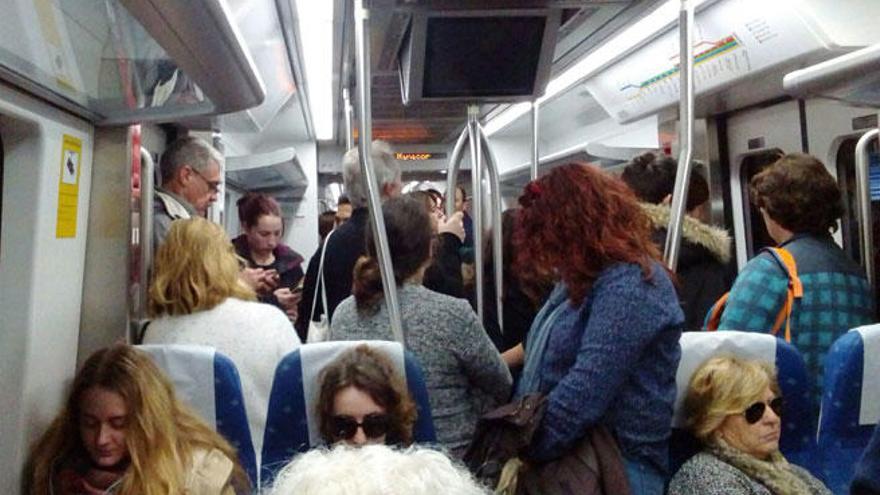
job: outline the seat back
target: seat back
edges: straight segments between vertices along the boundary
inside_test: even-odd
[[[388,357],[405,380],[410,394],[417,407],[418,416],[414,427],[413,436],[415,443],[434,443],[436,438],[426,386],[421,368],[415,357],[396,342],[376,341],[337,341],[307,344],[285,356],[277,367],[270,395],[266,429],[262,452],[261,475],[264,484],[271,482],[277,472],[295,455],[323,443],[318,427],[317,404],[320,386],[319,375],[321,371],[343,353],[364,343]]]
[[[714,332],[684,332],[681,339],[682,356],[676,376],[677,388],[670,453],[670,464],[673,474],[681,465],[701,448],[698,441],[685,429],[683,403],[691,377],[700,365],[710,358],[720,354],[731,354],[742,358],[763,360],[775,364],[782,394],[785,398],[780,443],[780,449],[789,461],[805,468],[817,475],[821,470],[816,457],[816,420],[811,404],[812,381],[809,379],[803,358],[794,346],[769,334],[734,331],[718,331]]]
[[[257,460],[250,433],[249,425],[244,406],[241,383],[236,366],[229,358],[210,347],[191,345],[138,345],[137,349],[147,354],[152,360],[168,377],[174,386],[177,397],[185,402],[210,426],[224,437],[237,451],[240,463],[248,475],[253,487],[259,487]]]
[[[829,488],[836,493],[848,493],[855,466],[868,443],[880,416],[880,344],[880,323],[854,329],[843,335],[834,342],[825,358],[824,388],[818,437],[819,448],[822,454],[824,475]]]

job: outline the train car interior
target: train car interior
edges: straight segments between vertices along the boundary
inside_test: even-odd
[[[465,189],[475,228],[474,309],[481,318],[489,305],[503,305],[501,295],[483,297],[490,276],[501,287],[502,211],[515,207],[525,184],[565,164],[584,161],[618,176],[629,161],[647,151],[661,152],[680,160],[663,258],[675,272],[691,164],[700,163],[709,187],[708,223],[729,231],[733,244],[732,271],[740,271],[766,247],[776,245],[749,194],[749,180],[787,153],[809,153],[820,160],[842,189],[844,213],[832,239],[861,266],[873,291],[880,274],[880,151],[878,123],[880,108],[880,2],[873,0],[259,0],[0,0],[0,397],[0,485],[17,494],[29,448],[58,413],[77,370],[94,351],[116,342],[136,343],[148,317],[155,188],[161,186],[160,161],[173,140],[188,135],[204,139],[224,156],[217,199],[204,215],[234,238],[243,232],[235,204],[248,192],[265,193],[280,203],[284,229],[281,241],[305,257],[303,270],[320,245],[319,215],[336,209],[344,194],[342,156],[355,147],[368,156],[374,139],[389,142],[402,171],[403,191]],[[810,470],[836,493],[847,493],[853,467],[832,460],[841,448],[856,462],[880,416],[880,406],[865,392],[853,407],[861,407],[858,429],[823,443],[822,430],[837,431],[813,410],[809,458],[819,459]],[[376,239],[392,329],[404,341],[387,243],[383,233]],[[880,369],[865,364],[857,373],[864,387],[880,391]],[[378,191],[370,182],[371,228],[383,226]],[[867,364],[871,331],[861,331]],[[444,205],[450,215],[454,204],[449,195]],[[363,172],[374,181],[368,159]]]

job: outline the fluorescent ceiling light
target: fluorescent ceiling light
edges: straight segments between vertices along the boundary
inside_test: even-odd
[[[624,53],[632,49],[677,21],[681,4],[680,0],[669,0],[637,22],[618,34],[585,57],[552,79],[548,84],[544,95],[537,99],[538,106],[591,75]],[[484,129],[487,136],[494,134],[530,111],[530,102],[514,104],[488,122]],[[708,0],[692,0],[691,3],[694,8]]]
[[[333,6],[335,2],[328,0],[296,0],[296,8],[304,63],[306,86],[316,140],[329,140],[333,138],[334,128],[332,69],[333,37]]]

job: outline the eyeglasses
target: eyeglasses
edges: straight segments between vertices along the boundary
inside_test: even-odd
[[[776,397],[767,403],[763,402],[757,402],[748,407],[743,413],[744,416],[748,424],[754,424],[760,421],[763,417],[766,411],[766,407],[769,406],[776,416],[781,418],[783,409],[783,397]]]
[[[356,435],[358,428],[362,428],[366,437],[372,439],[378,438],[387,434],[390,427],[390,417],[386,414],[375,413],[367,415],[364,417],[362,422],[358,422],[352,417],[343,415],[331,417],[332,429],[337,440],[348,440],[352,438]]]
[[[219,192],[221,181],[211,181],[200,172],[196,169],[192,167],[189,167],[194,173],[202,179],[212,192],[217,193]]]

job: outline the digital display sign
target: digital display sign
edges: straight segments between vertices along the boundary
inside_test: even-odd
[[[396,159],[402,161],[425,161],[435,159],[446,159],[446,153],[418,152],[398,152],[394,154]]]

